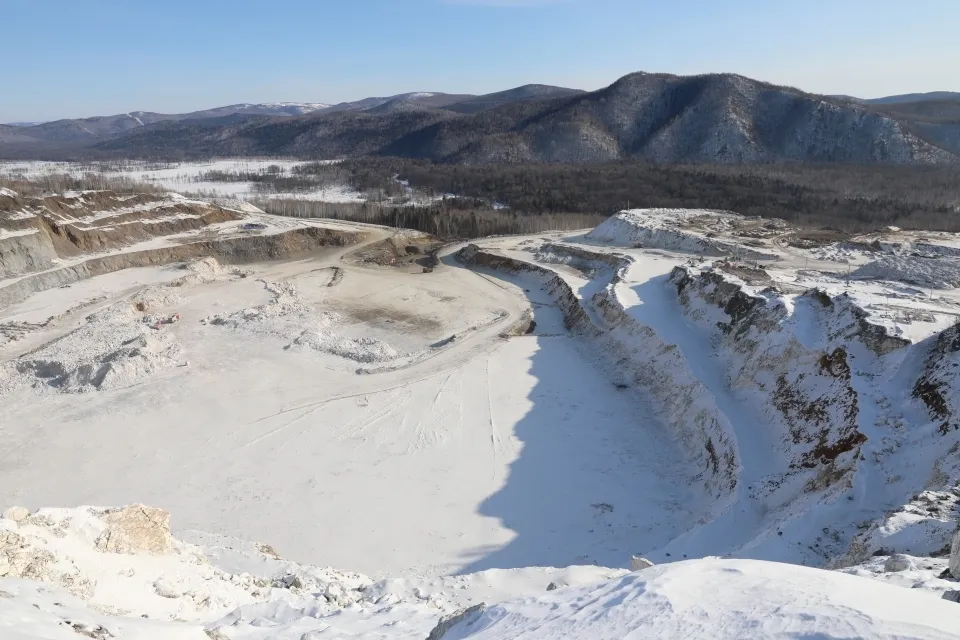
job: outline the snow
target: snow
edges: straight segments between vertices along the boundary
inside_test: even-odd
[[[345,185],[331,185],[325,188],[302,192],[250,194],[241,192],[245,197],[254,197],[268,199],[284,199],[338,203],[365,202],[367,197]]]
[[[704,255],[734,255],[747,258],[776,259],[776,254],[752,249],[742,244],[714,238],[715,233],[730,231],[736,222],[743,220],[741,216],[732,213],[707,210],[683,209],[636,209],[621,211],[604,222],[584,236],[586,240],[624,247],[648,247]]]
[[[301,115],[328,108],[332,105],[321,103],[278,102],[277,102],[269,102],[271,103],[248,104],[240,105],[248,109],[284,109],[292,111],[296,114]]]
[[[215,171],[227,173],[262,173],[272,166],[279,166],[283,172],[290,173],[295,167],[308,163],[284,159],[235,158],[200,162],[166,163],[159,164],[135,161],[126,162],[121,169],[111,168],[105,169],[99,165],[79,163],[36,161],[0,161],[0,176],[34,178],[46,175],[68,174],[77,177],[90,173],[107,178],[124,178],[140,182],[146,182],[171,191],[213,199],[225,198],[245,201],[257,198],[285,198],[334,203],[363,202],[366,197],[344,185],[331,185],[308,192],[262,193],[256,191],[254,183],[242,181],[236,182],[206,181],[200,180],[203,173]]]
[[[172,640],[209,638],[299,640],[325,637],[400,640],[425,638],[441,619],[473,606],[480,609],[454,625],[442,636],[444,640],[496,638],[625,638],[638,633],[657,638],[793,638],[798,636],[894,638],[955,638],[960,630],[960,609],[938,596],[951,583],[931,577],[943,562],[907,558],[910,568],[896,573],[884,572],[885,557],[840,573],[769,562],[707,558],[649,567],[635,573],[591,566],[494,570],[436,578],[400,577],[375,581],[362,574],[285,561],[268,545],[191,531],[183,540],[172,538],[156,511],[148,524],[118,531],[112,514],[129,513],[136,519],[148,509],[138,505],[120,510],[89,507],[28,511],[24,520],[0,519],[0,553],[15,549],[14,576],[29,575],[33,578],[0,577],[0,635],[19,640],[66,640],[82,636],[127,640]],[[121,535],[128,546],[117,548],[103,543]],[[20,562],[20,556],[29,556],[29,566]]]
[[[587,638],[595,640],[618,640],[629,637],[737,639],[748,638],[783,639],[802,637],[908,638],[939,639],[956,638],[960,632],[960,612],[954,604],[918,593],[850,576],[789,565],[749,561],[703,559],[656,567],[596,586],[567,589],[494,605],[471,621],[463,621],[442,637],[446,640],[521,638],[532,640]]]
[[[7,188],[0,187],[0,196],[17,197],[17,192]]]
[[[26,236],[35,234],[39,232],[39,228],[13,229],[6,229],[0,228],[0,240],[16,237]]]
[[[889,571],[890,556],[875,556],[863,564],[840,569],[840,572],[875,580],[888,584],[929,594],[940,599],[944,592],[957,589],[958,582],[941,577],[948,564],[947,558],[934,558],[923,556],[899,556],[908,562],[908,568],[900,571]]]
[[[3,443],[35,461],[29,469],[0,470],[1,501],[39,504],[114,504],[140,500],[163,505],[178,514],[178,528],[265,539],[299,560],[353,568],[375,575],[445,575],[469,569],[581,564],[625,565],[640,542],[666,539],[658,514],[682,511],[670,481],[658,479],[656,469],[669,469],[669,446],[642,430],[622,430],[646,410],[593,367],[572,338],[560,336],[500,341],[497,337],[526,307],[522,289],[450,267],[438,278],[362,268],[339,261],[346,248],[313,260],[255,267],[250,275],[172,288],[179,297],[146,315],[181,314],[181,321],[148,334],[168,335],[183,356],[158,361],[176,366],[132,369],[125,388],[95,390],[83,383],[85,411],[69,411],[74,401],[60,388],[25,385],[3,396]],[[126,319],[105,336],[88,328],[72,335],[83,351],[46,354],[70,371],[114,353],[114,344],[142,334],[140,326]],[[259,280],[292,283],[308,311],[270,319],[243,321],[244,311],[269,305],[272,295]],[[392,357],[381,341],[399,354],[420,353],[455,333],[457,340],[407,367],[356,377],[357,361]],[[83,284],[91,297],[108,296],[99,305],[124,303],[121,273],[106,287],[95,278]],[[327,335],[347,337],[346,347],[297,343],[298,335],[328,319]],[[51,326],[8,346],[7,357],[36,345]],[[73,452],[94,442],[101,448],[95,467]],[[34,318],[57,314],[64,306],[51,296],[52,309],[30,307]],[[327,288],[333,264],[346,269],[342,284]],[[237,328],[208,321],[218,314],[237,320]],[[85,483],[62,483],[63,473],[83,474]],[[554,459],[578,459],[558,473]],[[129,287],[145,279],[145,271],[130,274]],[[543,478],[551,478],[552,492],[541,496]]]
[[[0,577],[0,625],[27,620],[15,633],[56,639],[104,629],[119,638],[213,637],[290,640],[336,637],[425,638],[441,616],[486,601],[489,609],[455,626],[447,638],[688,637],[956,637],[960,612],[938,598],[956,583],[940,578],[960,501],[959,433],[943,432],[911,391],[935,351],[933,337],[960,308],[955,289],[928,293],[901,282],[850,279],[842,269],[780,244],[782,228],[714,212],[634,212],[590,233],[502,237],[480,240],[481,250],[508,265],[499,269],[462,265],[445,246],[437,270],[369,265],[358,252],[377,242],[420,239],[376,226],[279,218],[252,211],[242,220],[208,226],[202,237],[238,237],[246,223],[263,224],[258,236],[312,225],[367,233],[359,245],[322,248],[304,259],[226,267],[212,260],[110,273],[44,292],[0,312],[0,369],[0,505],[152,504],[171,510],[178,542],[173,556],[107,555],[91,546],[103,529],[101,509],[46,510],[17,525],[0,519],[0,537],[14,530],[51,554],[44,585]],[[843,420],[841,399],[856,395],[856,428],[867,438],[853,453],[810,471],[799,457]],[[747,225],[771,234],[749,250],[779,258],[768,264],[702,260],[692,254],[706,242],[727,243]],[[774,412],[776,390],[789,382],[823,407],[826,434]],[[760,306],[744,340],[722,330],[736,309],[710,298],[736,290],[739,304]],[[886,252],[898,258],[953,259],[949,237]],[[879,354],[866,347],[864,325],[913,340]],[[123,252],[160,249],[201,236],[194,231],[125,246]],[[823,357],[842,345],[849,373],[827,377]],[[632,575],[624,570],[640,555],[659,564]],[[759,560],[844,567],[833,573]],[[692,278],[680,296],[674,269]],[[63,258],[55,268],[70,268],[89,256]]]
[[[860,267],[851,273],[852,278],[861,279],[899,281],[927,288],[947,289],[960,287],[960,260],[955,257],[935,257],[888,255]]]

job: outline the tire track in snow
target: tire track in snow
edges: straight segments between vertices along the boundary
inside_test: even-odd
[[[498,473],[500,466],[500,462],[499,464],[501,444],[496,432],[496,425],[494,420],[491,393],[491,383],[490,364],[491,358],[487,356],[485,366],[486,371],[485,388],[485,395],[487,402],[488,422],[490,429],[490,436],[492,452],[492,481],[496,484],[498,477]]]

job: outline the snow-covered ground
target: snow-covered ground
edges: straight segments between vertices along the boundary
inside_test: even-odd
[[[0,577],[0,638],[6,623],[17,640],[77,637],[316,640],[323,637],[425,638],[443,616],[483,602],[489,606],[450,623],[445,638],[797,637],[960,638],[960,607],[940,598],[960,585],[944,573],[960,500],[960,438],[941,417],[933,420],[915,388],[930,372],[960,297],[955,289],[925,290],[902,280],[847,277],[873,257],[860,247],[847,265],[785,242],[789,227],[724,213],[632,212],[593,232],[486,238],[473,249],[447,245],[435,270],[370,263],[363,252],[397,232],[347,223],[283,219],[252,212],[247,217],[111,250],[131,254],[217,238],[230,240],[312,226],[366,233],[359,245],[322,247],[303,259],[229,266],[209,259],[117,271],[39,292],[0,313],[0,504],[34,508],[144,503],[170,511],[173,534],[160,555],[106,550],[113,513],[95,509],[48,510],[0,523],[19,575],[53,584]],[[914,239],[885,253],[908,259],[920,243],[926,260],[937,251]],[[628,575],[633,555],[649,557],[658,566]],[[77,267],[87,256],[60,259],[51,270]],[[842,568],[836,572],[757,560]],[[739,238],[750,240],[745,251],[726,252]],[[417,234],[393,238],[401,247]],[[938,250],[949,260],[949,238]]]
[[[258,192],[253,182],[245,181],[204,181],[202,175],[211,172],[220,172],[228,174],[265,173],[271,167],[279,167],[283,174],[291,174],[294,168],[308,163],[281,159],[263,159],[242,158],[196,162],[154,163],[127,161],[121,165],[98,165],[83,163],[37,161],[10,161],[0,162],[0,177],[31,179],[54,175],[69,175],[77,177],[92,173],[105,179],[122,178],[154,185],[177,193],[214,198],[234,198],[245,200],[260,198],[285,198],[334,203],[364,202],[365,196],[341,184],[333,184],[306,191],[290,192]]]
[[[646,412],[632,395],[623,393],[563,329],[559,313],[544,303],[536,316],[549,335],[503,341],[498,337],[528,305],[522,288],[449,266],[434,274],[413,274],[343,262],[343,249],[303,262],[245,267],[240,275],[227,271],[203,281],[164,285],[185,272],[175,267],[142,268],[84,280],[57,296],[49,290],[3,312],[0,324],[59,320],[6,345],[2,357],[9,362],[29,350],[7,373],[2,418],[4,448],[50,463],[8,466],[3,501],[32,505],[112,504],[143,500],[172,510],[175,528],[262,537],[298,560],[349,567],[376,575],[406,572],[435,576],[469,569],[581,564],[622,565],[635,549],[664,543],[669,531],[660,525],[667,513],[684,514],[678,465],[655,432],[622,428]],[[121,372],[112,364],[104,386],[95,374],[133,339],[142,356]],[[62,484],[63,464],[86,477],[84,483]],[[154,331],[149,323],[179,313],[180,322]],[[374,375],[354,375],[372,362],[388,371]],[[79,322],[80,327],[47,347],[43,335],[61,335]],[[83,412],[72,412],[77,391],[85,391]],[[71,452],[93,446],[99,450],[95,460]],[[332,266],[344,269],[341,281],[331,288]],[[549,493],[541,493],[543,478],[552,476]],[[115,438],[133,428],[137,438]]]
[[[290,562],[266,544],[195,533],[182,541],[170,535],[167,513],[152,507],[133,504],[124,508],[9,509],[0,524],[0,624],[1,636],[13,640],[66,640],[78,637],[148,640],[378,638],[386,640],[539,638],[550,639],[591,638],[617,640],[638,634],[661,638],[762,638],[829,637],[945,639],[960,635],[960,611],[955,603],[932,597],[913,582],[923,571],[907,558],[908,568],[893,570],[889,559],[841,573],[759,561],[704,559],[651,567],[633,573],[590,566],[497,570],[429,579],[410,577],[375,580],[365,575]],[[873,567],[876,563],[891,565],[891,571]]]

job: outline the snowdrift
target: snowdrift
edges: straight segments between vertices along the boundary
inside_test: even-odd
[[[784,564],[743,560],[702,559],[651,567],[635,573],[599,567],[535,568],[490,571],[428,580],[412,577],[375,581],[361,574],[299,564],[282,559],[271,546],[192,531],[188,543],[171,535],[168,512],[141,504],[120,508],[7,509],[0,521],[0,638],[16,640],[70,640],[80,637],[126,640],[215,640],[234,639],[313,640],[323,638],[381,638],[385,640],[541,638],[618,639],[638,635],[661,638],[794,638],[798,637],[955,638],[960,634],[960,607],[928,589],[908,589],[868,578]],[[908,581],[920,577],[917,571],[902,571]],[[869,566],[861,574],[877,578]]]
[[[440,637],[444,640],[496,640],[521,637],[527,640],[553,640],[564,639],[619,640],[629,637],[728,640],[756,639],[839,638],[956,639],[960,633],[960,608],[955,603],[857,577],[792,565],[744,560],[703,559],[659,566],[595,586],[560,590],[543,596],[509,601],[469,615]]]

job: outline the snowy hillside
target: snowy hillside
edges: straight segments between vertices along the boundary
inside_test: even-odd
[[[224,111],[243,114],[278,115],[287,115],[291,116],[307,114],[328,109],[331,105],[323,103],[272,102],[274,103],[263,103],[255,104],[245,103],[227,106],[211,110],[215,112]]]
[[[121,508],[9,509],[0,520],[0,634],[15,640],[58,640],[78,637],[154,640],[261,638],[296,640],[330,637],[402,639],[573,638],[621,639],[635,632],[662,638],[793,638],[795,633],[901,638],[956,638],[960,632],[960,606],[924,593],[841,573],[756,561],[705,559],[654,567],[634,573],[590,567],[490,571],[435,580],[391,579],[377,581],[360,574],[298,564],[285,560],[269,545],[194,533],[195,545],[172,537],[167,512],[138,504]]]

